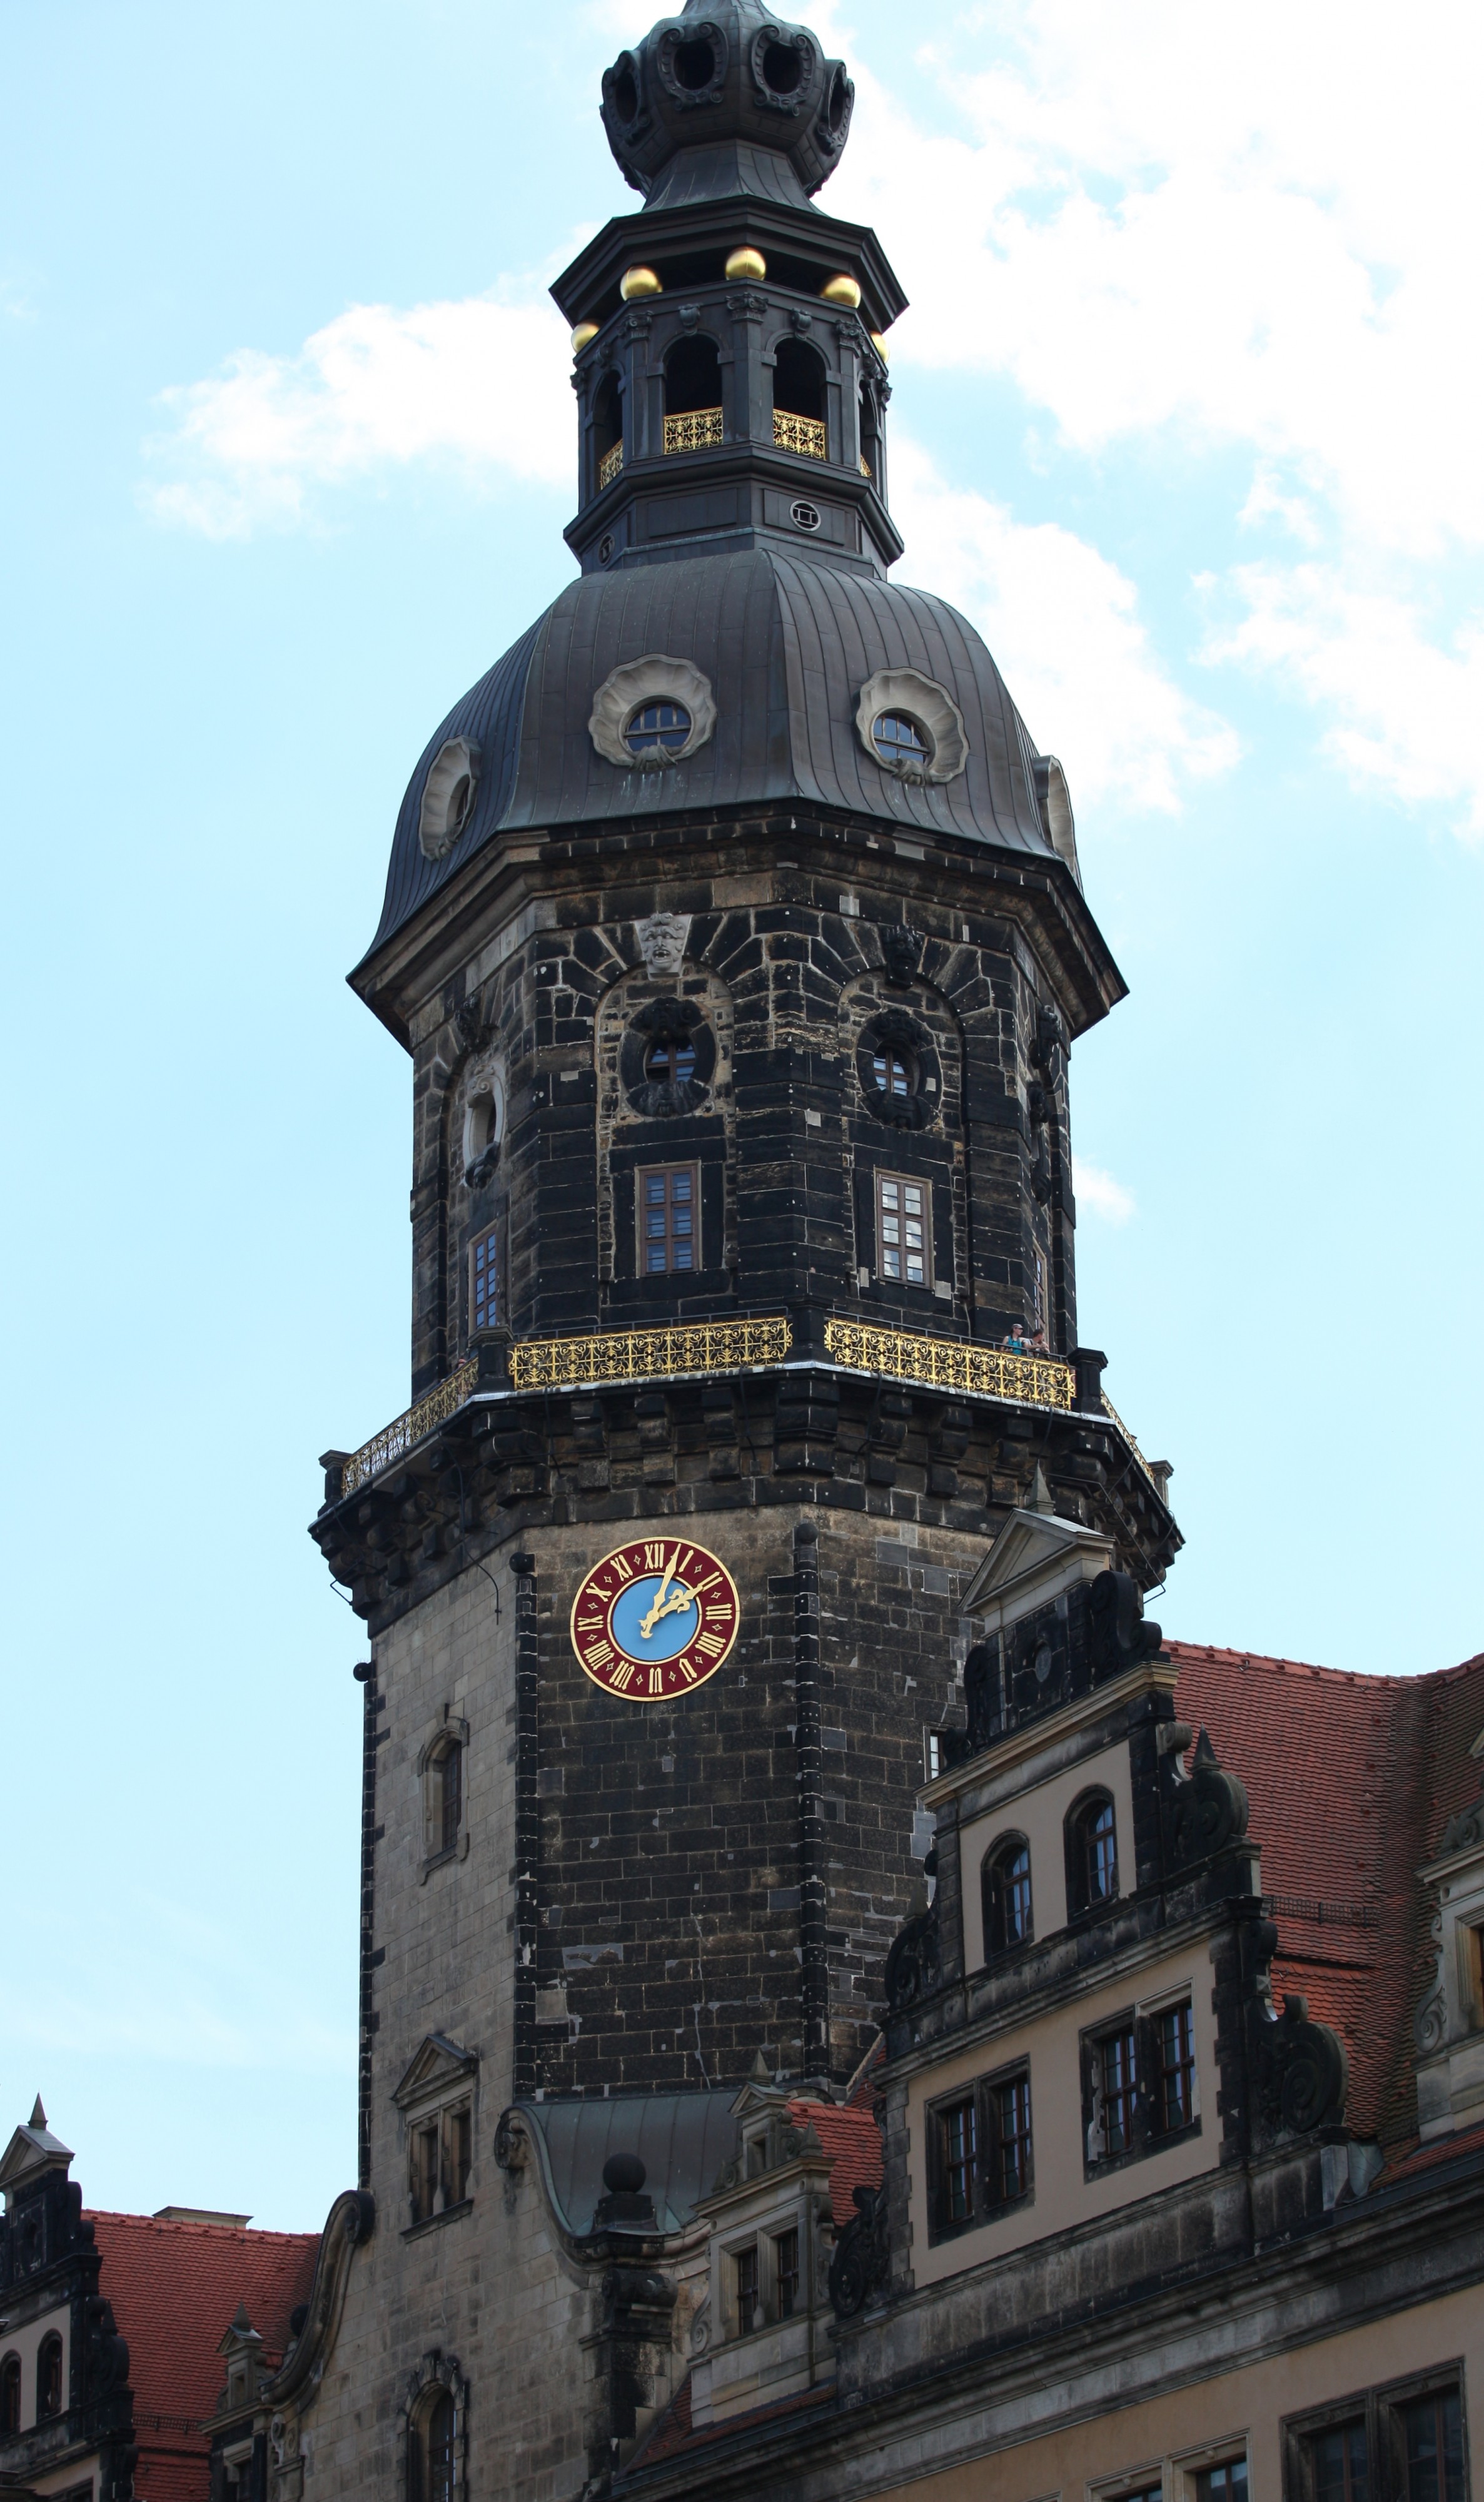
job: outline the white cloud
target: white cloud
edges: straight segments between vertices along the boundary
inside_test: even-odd
[[[899,438],[893,447],[892,497],[909,551],[902,574],[919,579],[961,608],[983,633],[1034,737],[1062,757],[1075,803],[1101,797],[1168,812],[1179,808],[1183,783],[1229,769],[1239,751],[1233,731],[1188,699],[1163,668],[1138,619],[1135,586],[1089,543],[1055,524],[1018,524],[1003,507],[945,482],[920,449]]]
[[[1074,1192],[1081,1211],[1090,1211],[1106,1223],[1121,1227],[1135,1214],[1135,1202],[1131,1194],[1111,1175],[1099,1167],[1073,1157]]]
[[[914,302],[893,342],[897,364],[1000,372],[1052,420],[1063,448],[1094,460],[1112,444],[1139,442],[1182,459],[1245,453],[1248,471],[1229,518],[1296,544],[1295,557],[1233,568],[1226,589],[1248,608],[1245,626],[1210,643],[1206,654],[1279,672],[1326,722],[1325,746],[1354,775],[1409,801],[1463,799],[1473,824],[1484,816],[1484,753],[1463,707],[1478,705],[1477,628],[1439,632],[1434,568],[1484,544],[1484,465],[1477,456],[1481,360],[1472,307],[1484,170],[1474,132],[1484,18],[1463,0],[1437,0],[1399,43],[1380,2],[1258,0],[1237,16],[1183,1],[999,0],[941,24],[918,63],[939,82],[941,109],[914,123],[893,89],[861,72],[857,142],[831,192],[831,207],[879,223]]]
[[[293,357],[240,351],[216,377],[164,394],[177,428],[151,450],[176,473],[149,492],[155,513],[218,536],[241,536],[261,523],[296,524],[307,515],[310,489],[422,460],[449,460],[477,475],[498,474],[556,486],[570,481],[575,461],[567,342],[552,307],[479,297],[402,310],[356,305],[311,337]]]

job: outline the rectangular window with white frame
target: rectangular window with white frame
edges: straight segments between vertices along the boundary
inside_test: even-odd
[[[875,1177],[876,1255],[878,1276],[884,1280],[931,1290],[933,1280],[930,1185],[904,1175],[878,1172]]]

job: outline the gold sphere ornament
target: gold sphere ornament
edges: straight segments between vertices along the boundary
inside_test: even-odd
[[[760,281],[766,278],[766,262],[763,254],[753,247],[744,247],[731,252],[725,265],[725,275],[728,281]]]
[[[890,350],[888,340],[881,332],[871,332],[872,343],[883,363],[888,363],[890,359]]]
[[[830,277],[821,290],[822,300],[853,310],[859,309],[861,299],[861,290],[858,283],[846,273]]]
[[[643,265],[636,265],[626,269],[621,282],[621,297],[626,302],[662,293],[662,282],[653,270]]]
[[[571,333],[571,346],[574,355],[579,355],[598,333],[599,325],[591,321],[576,324]]]

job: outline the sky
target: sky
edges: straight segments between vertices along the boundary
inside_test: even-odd
[[[0,1969],[0,2125],[24,2119],[39,2089],[93,2206],[199,2205],[311,2229],[353,2178],[360,1632],[307,1540],[323,1447],[354,1447],[407,1403],[409,1099],[403,1055],[343,984],[374,929],[399,795],[434,726],[566,581],[576,455],[566,331],[545,289],[587,236],[632,207],[595,118],[601,68],[646,22],[626,6],[472,0],[0,0],[0,714],[11,944],[5,997],[8,1634],[0,1712],[7,1914]],[[854,135],[825,205],[876,224],[912,303],[892,335],[894,510],[908,546],[895,576],[947,594],[982,629],[1037,741],[1066,768],[1089,895],[1131,995],[1071,1056],[1082,1337],[1109,1352],[1106,1389],[1151,1457],[1168,1458],[1186,1547],[1152,1608],[1170,1634],[1382,1674],[1438,1669],[1484,1646],[1469,1525],[1477,1509],[1480,884],[1484,869],[1484,511],[1476,257],[1484,170],[1474,129],[1484,16],[1450,0],[1407,20],[1350,2],[1006,0],[923,12],[844,0],[810,18],[857,77]]]

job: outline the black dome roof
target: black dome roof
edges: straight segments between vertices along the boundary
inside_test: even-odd
[[[375,953],[503,828],[573,827],[688,812],[801,803],[872,816],[908,833],[950,833],[1013,853],[1073,860],[1067,833],[1054,846],[1036,795],[1047,774],[982,638],[945,600],[870,576],[759,548],[577,579],[451,712],[423,752],[399,814]],[[595,693],[615,667],[656,653],[689,662],[710,681],[718,710],[714,733],[689,760],[662,772],[627,771],[599,755],[588,728]],[[861,688],[880,669],[912,668],[949,692],[964,721],[967,764],[952,782],[904,784],[864,751],[854,720]],[[419,833],[428,769],[449,739],[477,741],[481,763],[469,816],[444,858],[426,857]]]

